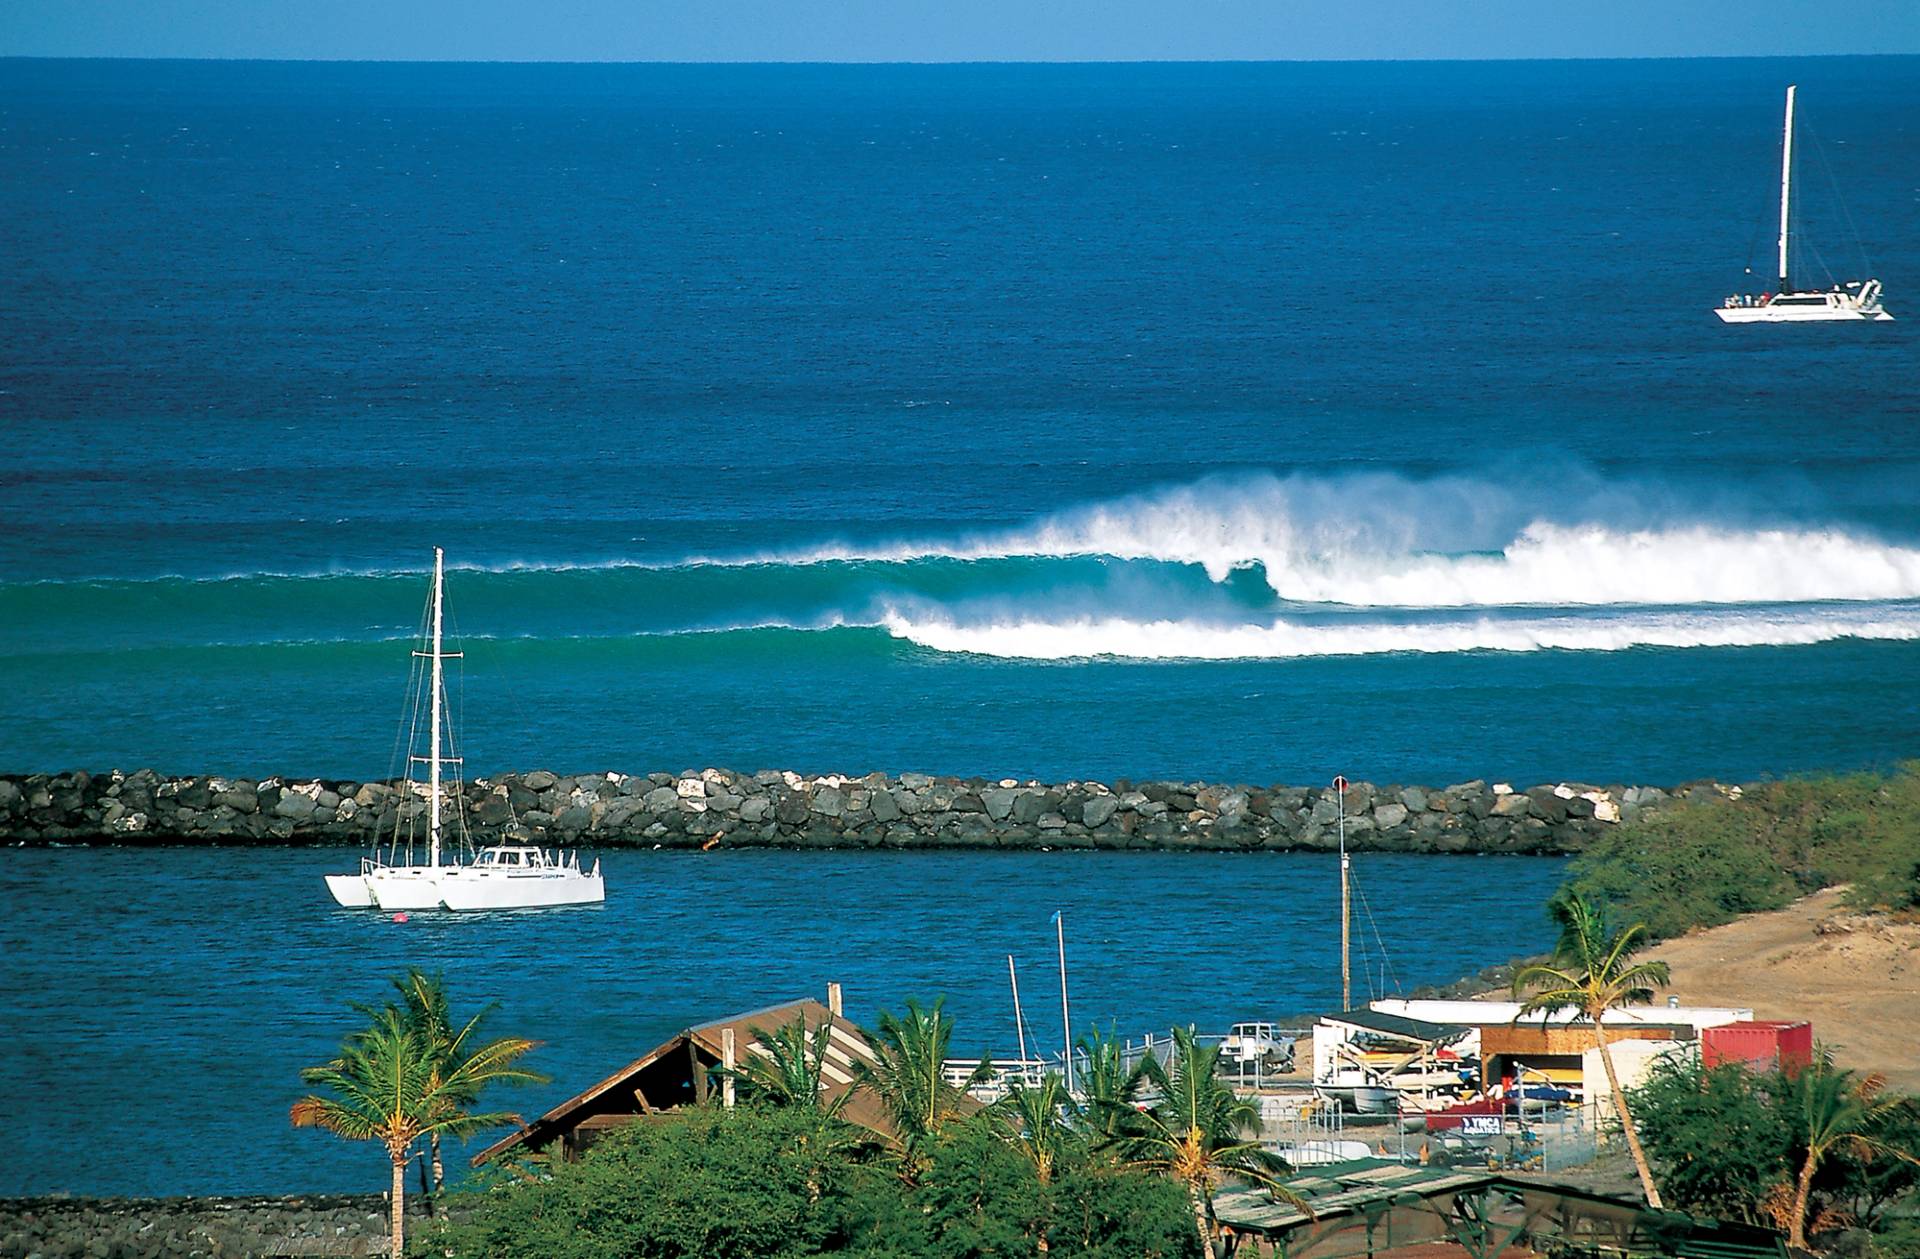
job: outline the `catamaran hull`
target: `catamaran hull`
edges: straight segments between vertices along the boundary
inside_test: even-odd
[[[376,902],[364,876],[356,875],[333,875],[325,876],[329,892],[340,906],[347,908],[372,908]]]
[[[1892,321],[1894,317],[1884,309],[1864,310],[1829,307],[1778,308],[1769,307],[1716,307],[1714,313],[1725,323]]]
[[[598,874],[573,871],[530,872],[526,873],[479,872],[470,866],[444,874],[439,883],[441,901],[449,910],[466,911],[552,907],[602,903],[605,898],[604,879]]]
[[[421,910],[438,908],[442,902],[440,880],[443,870],[425,867],[379,869],[364,879],[372,895],[374,904],[383,911]]]

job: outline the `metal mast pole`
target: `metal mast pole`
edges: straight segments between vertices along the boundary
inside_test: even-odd
[[[1053,918],[1056,924],[1060,969],[1063,1024],[1063,1059],[1065,1083],[1068,1094],[1072,1094],[1073,1080],[1071,1034],[1066,965],[1064,949],[1064,925],[1061,913],[1057,911]]]
[[[1341,961],[1342,1011],[1351,1009],[1350,931],[1350,861],[1344,843],[1344,794],[1348,784],[1343,776],[1337,776],[1334,785],[1339,803],[1339,844],[1341,899]]]
[[[1016,1021],[1016,1026],[1022,1070],[1024,1073],[1028,1060],[1027,1045],[1024,1034],[1024,1024],[1013,955],[1008,955],[1007,959]]]
[[[1788,260],[1791,171],[1796,86],[1790,84],[1787,89],[1782,155],[1782,167],[1778,253],[1779,292],[1786,292],[1790,289]]]
[[[431,672],[430,732],[430,865],[437,868],[440,863],[441,817],[441,730],[443,695],[442,641],[443,621],[443,550],[436,547],[435,552],[432,628],[433,636]]]

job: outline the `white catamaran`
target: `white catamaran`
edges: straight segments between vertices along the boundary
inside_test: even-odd
[[[1777,289],[1769,293],[1729,295],[1714,313],[1725,323],[1841,321],[1846,320],[1892,321],[1893,317],[1881,304],[1882,286],[1878,279],[1855,280],[1826,289],[1795,289],[1791,283],[1789,263],[1796,88],[1790,85],[1786,91],[1785,123],[1782,150]]]
[[[456,910],[506,909],[599,903],[605,899],[604,882],[597,859],[591,871],[582,871],[577,854],[553,854],[531,845],[503,844],[484,848],[470,863],[462,864],[457,854],[445,861],[443,765],[463,763],[459,757],[442,752],[442,737],[452,744],[444,691],[444,661],[461,656],[443,650],[444,592],[444,553],[436,547],[431,602],[430,650],[415,650],[415,657],[429,660],[428,753],[415,756],[413,739],[407,742],[409,777],[385,858],[378,850],[361,860],[359,873],[326,876],[327,887],[338,904],[351,908],[376,908],[387,911],[445,908]],[[421,791],[410,775],[413,767],[423,762],[429,767],[425,793],[428,830],[426,864],[414,864],[410,830],[405,861],[400,861],[400,829]],[[456,790],[453,799],[464,803],[464,796]]]

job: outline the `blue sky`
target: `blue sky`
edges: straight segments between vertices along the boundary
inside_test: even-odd
[[[1920,0],[964,0],[0,0],[0,55],[442,60],[819,61],[1347,59],[1712,56],[1920,53]]]

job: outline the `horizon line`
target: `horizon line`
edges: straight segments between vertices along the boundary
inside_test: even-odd
[[[1324,65],[1471,65],[1545,63],[1626,63],[1684,61],[1805,61],[1879,59],[1920,59],[1920,49],[1904,52],[1858,52],[1722,54],[1682,53],[1617,56],[1548,55],[1471,57],[1149,58],[1097,58],[786,59],[726,58],[699,60],[664,58],[621,59],[413,57],[324,57],[85,54],[0,53],[0,62],[93,62],[312,65],[402,65],[736,67],[874,67]]]

